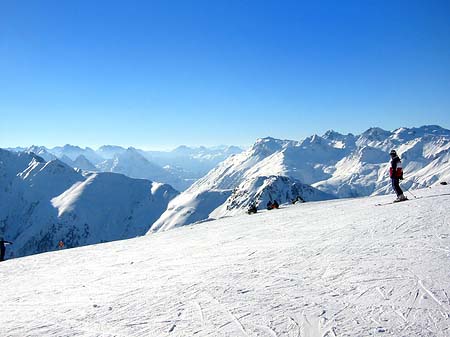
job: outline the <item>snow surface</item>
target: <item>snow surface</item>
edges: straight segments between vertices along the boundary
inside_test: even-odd
[[[402,203],[374,206],[393,200],[393,195],[298,204],[280,209],[207,222],[133,239],[30,256],[0,263],[0,278],[2,282],[2,304],[0,308],[0,336],[309,336],[423,336],[444,337],[450,335],[450,214],[448,210],[450,199],[450,186],[439,186],[414,192],[419,198]]]

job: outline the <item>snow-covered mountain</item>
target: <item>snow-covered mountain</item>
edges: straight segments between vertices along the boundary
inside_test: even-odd
[[[46,161],[33,153],[16,153],[0,149],[0,234],[15,242],[8,253],[14,256],[22,256],[56,249],[59,241],[63,241],[66,247],[70,247],[127,238],[145,234],[151,225],[165,210],[170,200],[178,194],[171,186],[142,179],[133,179],[116,173],[87,173],[80,170],[75,170],[59,160]]]
[[[98,171],[98,168],[91,163],[84,155],[80,155],[74,160],[73,160],[66,155],[62,155],[59,159],[60,160],[71,167],[75,169],[81,169],[87,171]]]
[[[306,201],[331,199],[331,196],[303,183],[296,177],[290,175],[289,168],[283,165],[284,155],[284,150],[288,148],[298,146],[298,142],[274,139],[269,137],[258,140],[251,148],[244,152],[230,157],[170,202],[167,210],[151,228],[151,232],[166,230],[204,220],[242,213],[245,208],[252,202],[256,202],[259,209],[264,208],[267,202],[277,200],[278,203],[284,203],[291,202],[299,197]]]
[[[199,147],[190,147],[183,145],[169,152],[155,151],[142,151],[142,153],[147,159],[164,167],[168,167],[174,170],[179,170],[182,178],[187,180],[194,181],[202,177],[221,162],[232,155],[240,153],[244,150],[235,146],[220,146],[207,148],[203,146]]]
[[[133,178],[140,178],[167,183],[177,189],[182,190],[186,189],[189,185],[189,183],[172,174],[170,171],[164,169],[158,165],[153,163],[148,160],[136,149],[130,147],[124,151],[114,155],[113,159],[108,159],[97,165],[98,169],[103,172],[111,172],[120,173]]]
[[[93,164],[83,155],[79,155],[73,162],[73,167],[81,169],[87,171],[98,171],[97,167]]]
[[[33,153],[38,156],[42,158],[46,161],[49,161],[57,159],[57,156],[56,156],[49,151],[46,147],[42,146],[37,146],[33,145],[26,149],[24,151],[28,153]],[[20,151],[15,151],[18,152]]]
[[[450,231],[448,207],[450,203],[450,189],[447,185],[417,191],[417,199],[393,205],[378,207],[374,204],[389,202],[393,195],[299,204],[275,211],[263,211],[251,216],[241,215],[137,238],[30,256],[0,263],[1,296],[0,319],[0,336],[16,337],[79,336],[120,336],[135,337],[150,336],[167,337],[171,336],[226,337],[234,336],[291,337],[375,336],[380,337],[450,337],[450,299],[449,264]]]
[[[83,148],[68,144],[61,147],[47,148],[43,146],[32,146],[26,149],[18,148],[6,149],[16,152],[26,151],[35,153],[47,161],[59,159],[73,168],[80,168],[87,171],[116,172],[124,174],[130,177],[154,180],[169,184],[181,191],[189,187],[193,182],[202,177],[219,163],[231,155],[242,152],[242,149],[235,146],[220,146],[208,148],[202,146],[197,148],[181,146],[172,151],[145,151],[131,147],[127,149],[120,146],[108,145],[101,146],[95,151],[89,147]]]
[[[298,195],[307,201],[326,199],[332,197],[355,197],[391,193],[391,184],[388,175],[389,159],[389,151],[395,148],[402,158],[406,178],[402,184],[405,189],[423,187],[449,178],[450,174],[449,150],[450,146],[450,131],[437,126],[424,126],[419,128],[400,128],[391,132],[376,128],[372,128],[357,136],[351,134],[343,135],[331,130],[326,132],[323,136],[314,135],[301,141],[281,140],[268,137],[257,140],[255,144],[245,152],[232,156],[220,164],[170,203],[167,210],[152,227],[152,231],[164,230],[212,218],[217,218],[243,212],[250,202],[256,201],[261,209],[268,200],[275,199],[279,202],[288,202]]]
[[[55,147],[48,150],[59,158],[65,155],[74,161],[81,155],[85,157],[92,163],[96,165],[104,160],[104,158],[100,156],[97,152],[92,149],[88,147],[84,148],[84,149],[80,147],[68,144],[64,145],[66,146],[60,147]]]
[[[326,192],[335,194],[340,197],[364,196],[390,193],[391,189],[390,180],[388,176],[389,161],[388,152],[392,149],[396,149],[401,158],[405,174],[405,179],[402,183],[405,189],[422,187],[432,185],[442,180],[448,180],[450,173],[449,151],[450,147],[450,131],[438,126],[430,125],[417,128],[400,128],[391,132],[376,128],[371,128],[356,138],[352,148],[353,140],[349,145],[350,151],[348,155],[338,159],[334,167],[326,168],[331,175],[327,178],[313,183],[313,186]]]
[[[96,152],[103,158],[106,159],[110,159],[114,158],[114,156],[122,153],[126,151],[126,149],[120,146],[108,145],[102,145],[104,146],[99,147]]]

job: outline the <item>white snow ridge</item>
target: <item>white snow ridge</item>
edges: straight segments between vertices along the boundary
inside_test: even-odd
[[[18,337],[31,336],[300,336],[328,337],[341,336],[421,336],[450,337],[450,278],[448,265],[450,256],[450,186],[434,186],[426,189],[415,191],[416,198],[397,204],[388,204],[393,195],[296,204],[251,215],[239,215],[131,239],[29,256],[0,263],[0,272],[2,303],[0,307],[0,336]],[[59,197],[62,205],[71,205],[71,197]],[[89,200],[89,192],[81,193]]]

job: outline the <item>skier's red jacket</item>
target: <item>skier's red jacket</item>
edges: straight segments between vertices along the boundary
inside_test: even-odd
[[[403,171],[401,161],[399,157],[398,156],[394,156],[396,157],[393,157],[390,163],[391,163],[390,172],[390,177],[392,178],[399,179],[403,179]]]

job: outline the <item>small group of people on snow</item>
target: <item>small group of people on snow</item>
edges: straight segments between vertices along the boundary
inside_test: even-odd
[[[389,170],[392,186],[397,196],[394,202],[398,202],[408,200],[400,186],[400,180],[403,180],[403,171],[401,161],[395,149],[390,151],[391,162],[390,160],[390,170]],[[278,209],[279,205],[275,199],[273,202],[269,201],[266,206],[267,210]],[[252,202],[247,209],[247,213],[250,214],[257,213],[257,207],[255,202]],[[292,204],[299,202],[305,202],[302,197],[298,196],[296,199],[292,200]]]
[[[271,201],[268,202],[266,206],[267,210],[277,209],[279,208],[279,204],[275,199],[273,202]],[[253,201],[249,206],[247,209],[247,214],[252,214],[257,213],[257,206],[255,202]]]

